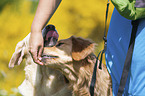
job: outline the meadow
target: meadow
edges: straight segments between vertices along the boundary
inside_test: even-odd
[[[9,69],[8,66],[9,61],[15,49],[16,44],[29,34],[31,31],[31,25],[34,17],[38,2],[38,0],[1,0],[0,3],[0,96],[21,96],[18,91],[17,87],[21,84],[25,77],[24,72],[25,61],[20,65],[12,69]],[[71,0],[73,1],[67,0],[62,0],[61,4],[60,5],[48,24],[52,24],[55,25],[60,37],[58,38],[61,39],[67,38],[73,35],[91,39],[97,43],[98,45],[96,49],[96,55],[103,47],[103,37],[104,29],[105,15],[107,0]],[[109,18],[107,26],[109,26],[109,23],[113,9],[113,8],[112,4],[109,11]]]

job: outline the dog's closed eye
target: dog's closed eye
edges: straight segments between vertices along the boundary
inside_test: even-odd
[[[59,43],[55,46],[58,47],[64,44],[65,43]]]

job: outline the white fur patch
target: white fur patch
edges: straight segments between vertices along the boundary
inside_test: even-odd
[[[50,74],[49,79],[46,84],[46,87],[47,85],[50,89],[51,87],[52,81],[53,81],[55,77],[52,75],[51,76]]]

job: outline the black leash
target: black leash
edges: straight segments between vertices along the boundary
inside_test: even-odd
[[[132,30],[131,37],[128,50],[125,61],[123,70],[121,78],[119,87],[117,96],[122,96],[122,94],[123,94],[126,83],[126,82],[130,68],[132,59],[132,57],[134,46],[136,34],[138,28],[139,20],[134,20],[136,21],[132,21]]]
[[[96,81],[96,75],[97,69],[98,59],[100,55],[101,54],[99,66],[99,69],[102,69],[102,62],[103,54],[105,53],[107,45],[106,31],[107,27],[107,21],[109,8],[109,4],[110,4],[109,0],[108,1],[106,11],[105,24],[104,37],[103,36],[104,44],[104,49],[100,51],[97,57],[96,58],[96,62],[94,68],[91,82],[90,87],[90,95],[93,96],[94,96],[94,88]]]

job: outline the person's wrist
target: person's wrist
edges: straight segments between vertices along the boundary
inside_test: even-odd
[[[34,30],[32,31],[31,29],[31,34],[35,34],[39,33],[42,34],[41,31],[37,31],[39,30],[35,31]]]
[[[40,29],[36,29],[38,28],[34,29],[36,28],[32,29],[31,30],[32,35],[34,33],[41,33],[43,31]]]
[[[41,33],[42,32],[42,28],[38,25],[36,24],[32,24],[31,29],[31,33]]]

